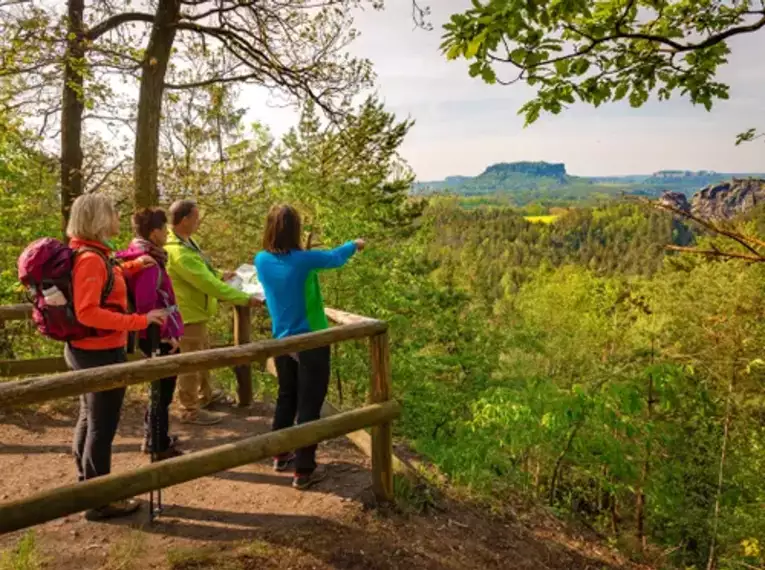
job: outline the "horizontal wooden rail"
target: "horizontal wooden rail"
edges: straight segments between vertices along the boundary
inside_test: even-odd
[[[10,360],[0,360],[0,377],[12,377],[34,375],[53,374],[67,371],[68,367],[63,356],[56,357],[47,357],[30,359]],[[137,359],[137,355],[129,355],[129,359],[133,360]]]
[[[68,368],[63,356],[28,359],[0,360],[0,377],[13,377],[37,375],[45,375],[66,372]],[[329,320],[339,325],[373,321],[373,319],[326,307],[325,312]],[[235,335],[235,344],[246,344],[245,339],[249,343],[249,335],[241,333],[245,327],[241,327],[243,314],[250,314],[249,307],[236,307],[235,316],[236,325],[234,329],[240,331],[240,335]],[[26,313],[31,319],[31,312],[30,305],[13,305],[9,306],[0,306],[0,326],[6,314],[19,316],[23,314],[26,307]],[[251,375],[247,366],[236,367],[238,384],[243,385],[251,385]],[[140,351],[127,356],[130,361],[144,358]],[[219,345],[212,348],[222,348],[234,345]]]
[[[329,320],[337,324],[351,324],[363,322],[368,322],[375,319],[347,312],[332,308],[325,308],[325,314]]]
[[[0,321],[27,320],[31,318],[32,314],[32,305],[28,303],[23,304],[11,305],[0,305]]]
[[[32,404],[92,392],[96,392],[150,381],[176,375],[185,372],[243,365],[256,361],[264,361],[271,357],[326,346],[338,342],[375,336],[387,331],[387,322],[368,320],[363,322],[338,326],[321,331],[279,339],[264,340],[244,345],[203,351],[64,373],[53,376],[30,378],[13,382],[0,383],[0,408],[18,405]]]
[[[70,370],[63,356],[56,357],[47,357],[30,359],[10,360],[0,360],[0,378],[5,377],[11,377],[54,374],[66,372]],[[127,355],[128,362],[140,361],[148,358],[139,350]],[[228,348],[236,345],[228,344],[214,345],[210,348]]]
[[[9,305],[0,305],[0,321],[29,320],[32,315],[32,305],[28,303],[23,304]],[[339,310],[331,308],[326,308],[325,313],[330,320],[338,324],[350,324],[369,321],[373,319]]]
[[[0,378],[5,377],[14,377],[23,376],[55,374],[70,371],[63,356],[53,357],[47,357],[30,359],[10,360],[0,360]],[[127,355],[129,362],[144,360],[148,358],[139,350]],[[234,346],[233,344],[223,344],[219,345],[214,345],[210,348],[228,348]]]
[[[298,426],[261,435],[161,462],[153,463],[129,472],[113,474],[70,485],[41,492],[31,496],[0,504],[0,533],[10,532],[46,522],[91,508],[96,508],[112,501],[134,497],[147,492],[185,482],[310,445],[367,427],[388,423],[400,415],[400,406],[395,400],[379,404],[374,404]]]

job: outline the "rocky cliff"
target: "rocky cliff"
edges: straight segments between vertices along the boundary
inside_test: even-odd
[[[707,219],[729,219],[746,212],[761,203],[765,203],[765,179],[752,178],[744,179],[734,179],[730,181],[711,185],[704,188],[693,196],[690,201],[680,192],[665,192],[659,201],[670,204],[682,210],[689,211],[698,216]]]

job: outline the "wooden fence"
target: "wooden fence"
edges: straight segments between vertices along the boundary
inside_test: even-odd
[[[135,360],[127,363],[0,383],[0,409],[14,406],[41,403],[50,400],[143,383],[189,371],[233,367],[237,375],[239,405],[246,406],[252,401],[252,362],[264,363],[273,357],[350,340],[369,339],[372,370],[369,405],[349,412],[337,412],[330,407],[330,416],[299,426],[250,438],[146,466],[123,473],[115,473],[84,482],[52,489],[0,504],[0,533],[14,531],[111,502],[195,479],[339,436],[348,434],[356,444],[371,451],[373,490],[378,501],[387,502],[393,498],[393,465],[391,421],[400,415],[400,406],[391,399],[391,378],[387,326],[384,322],[327,308],[327,316],[338,325],[326,330],[282,339],[250,342],[251,313],[249,308],[237,308],[235,315],[235,345],[153,359]],[[18,361],[25,364],[14,367],[5,360],[2,372],[16,371],[16,375],[59,372],[67,369],[62,359],[49,358]],[[28,305],[0,306],[0,324],[8,320],[27,320],[31,313]],[[372,428],[371,444],[367,445],[368,438],[363,428]]]

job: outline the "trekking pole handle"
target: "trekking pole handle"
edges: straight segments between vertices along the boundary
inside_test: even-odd
[[[147,330],[147,337],[149,342],[150,348],[150,356],[153,357],[158,355],[160,350],[160,341],[161,343],[160,334],[160,326],[156,324],[150,324]]]

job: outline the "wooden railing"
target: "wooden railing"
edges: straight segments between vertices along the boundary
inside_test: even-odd
[[[354,442],[364,449],[366,442],[358,437],[364,428],[372,428],[371,445],[373,491],[378,501],[387,502],[393,499],[393,463],[391,421],[400,415],[400,406],[391,399],[391,377],[387,323],[328,308],[326,315],[338,325],[323,331],[281,339],[250,342],[250,310],[239,308],[235,322],[235,346],[130,362],[97,368],[67,372],[0,383],[0,409],[14,406],[41,403],[49,400],[143,383],[189,371],[236,367],[240,405],[248,405],[252,398],[251,366],[253,362],[265,363],[269,358],[350,340],[370,338],[371,378],[369,405],[352,411],[338,412],[330,408],[331,415],[310,423],[250,438],[145,466],[128,472],[111,474],[84,482],[52,489],[0,504],[0,533],[14,531],[118,500],[192,480],[343,435],[355,436]],[[0,306],[0,321],[29,319],[30,312],[27,305]],[[65,365],[54,359],[27,360],[26,371],[45,366],[48,374],[51,368],[65,369]]]
[[[68,370],[63,356],[55,357],[15,360],[0,360],[0,377],[12,377],[63,372]],[[250,306],[234,307],[234,345],[248,344],[251,338],[252,315]],[[238,402],[240,406],[248,406],[252,401],[252,369],[250,365],[236,366],[234,370],[237,381]],[[7,321],[25,321],[31,319],[32,312],[31,305],[27,304],[0,306],[0,328]],[[343,316],[356,317],[343,312],[327,308],[328,317],[339,324],[343,324]],[[129,360],[137,360],[143,357],[140,351],[128,355]]]

